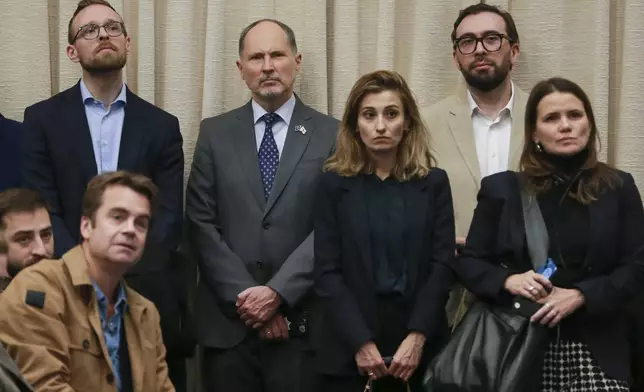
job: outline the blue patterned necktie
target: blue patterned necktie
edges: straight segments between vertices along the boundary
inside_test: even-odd
[[[268,200],[275,178],[279,162],[279,152],[272,130],[272,126],[281,119],[279,115],[274,113],[267,113],[261,117],[265,124],[265,130],[258,153],[259,163],[262,180],[265,199]]]

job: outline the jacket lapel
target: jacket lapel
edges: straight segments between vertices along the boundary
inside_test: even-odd
[[[514,188],[509,190],[509,196],[506,201],[507,205],[504,209],[500,219],[499,228],[507,227],[507,231],[503,232],[499,231],[499,234],[502,234],[507,240],[501,242],[502,246],[508,246],[503,251],[509,250],[514,255],[513,260],[519,260],[521,265],[526,264],[532,266],[532,261],[526,258],[526,252],[527,247],[526,236],[524,212],[521,196],[521,184],[518,175],[515,175],[516,181],[512,181],[510,186]],[[502,223],[506,221],[509,221],[509,226]],[[533,197],[532,202],[537,202],[536,197]]]
[[[348,190],[347,201],[346,205],[350,207],[342,212],[348,217],[355,236],[357,245],[361,255],[368,277],[373,281],[373,271],[369,222],[367,207],[365,202],[366,198],[366,192],[364,182],[365,178],[362,174],[355,177],[345,179],[346,189]]]
[[[262,181],[260,173],[258,156],[257,151],[257,144],[255,136],[252,107],[250,100],[244,107],[240,109],[237,118],[236,130],[233,133],[233,143],[235,150],[235,154],[248,182],[251,192],[259,204],[263,209],[267,202],[264,197]]]
[[[74,151],[78,158],[78,165],[84,176],[84,180],[88,180],[97,175],[97,170],[92,139],[90,130],[80,89],[80,80],[76,85],[69,90],[68,101],[68,107],[62,108],[65,115],[65,122],[71,133],[70,141],[74,146]]]
[[[140,150],[142,145],[140,138],[144,135],[143,130],[147,128],[141,123],[143,119],[137,117],[139,102],[139,98],[132,93],[128,88],[125,96],[127,96],[124,114],[124,118],[120,143],[119,148],[118,162],[117,166],[119,170],[136,170],[136,165],[137,161],[143,152]]]
[[[124,321],[127,345],[130,358],[131,371],[134,390],[136,392],[144,392],[144,387],[145,369],[144,365],[151,359],[143,357],[145,336],[143,336],[144,332],[141,327],[145,309],[142,305],[129,300],[133,299],[132,291],[128,289],[128,311]]]
[[[478,158],[473,130],[473,125],[471,115],[467,101],[467,89],[457,97],[456,104],[449,109],[448,124],[455,140],[458,148],[478,188],[481,180],[481,173]]]
[[[285,143],[272,189],[265,208],[265,216],[270,211],[284,189],[295,169],[310,140],[312,132],[314,131],[313,126],[309,121],[311,117],[307,107],[298,99],[297,99],[291,120],[288,127]],[[295,126],[305,126],[306,133],[295,132]]]
[[[524,133],[525,129],[524,124],[525,112],[527,101],[527,97],[525,93],[516,86],[515,86],[514,91],[515,97],[512,110],[512,119],[510,143],[510,147],[508,161],[508,170],[517,171],[519,170],[519,163],[525,139]]]
[[[407,255],[407,269],[408,287],[411,292],[414,292],[416,284],[421,253],[424,242],[426,230],[428,201],[427,188],[427,183],[426,179],[417,179],[403,183],[404,190],[405,204],[406,234],[405,232]]]
[[[111,361],[104,338],[103,331],[101,323],[96,294],[92,287],[91,292],[91,299],[89,302],[89,321],[92,328],[97,337],[98,342],[100,342],[101,350],[104,357],[110,368],[112,373],[114,374],[115,370]]]

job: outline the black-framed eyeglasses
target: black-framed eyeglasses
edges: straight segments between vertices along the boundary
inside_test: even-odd
[[[499,33],[491,33],[479,38],[472,36],[467,36],[459,38],[454,41],[454,47],[458,49],[461,54],[468,55],[475,52],[479,42],[480,42],[485,50],[489,52],[495,52],[501,49],[503,39],[507,39],[510,44],[513,41],[506,35]]]
[[[98,38],[100,34],[100,29],[104,28],[107,34],[111,37],[117,37],[125,33],[125,28],[124,23],[117,21],[109,21],[102,25],[99,25],[94,23],[90,23],[80,27],[77,32],[72,42],[72,43],[76,41],[80,35],[82,37],[86,40],[93,40]]]

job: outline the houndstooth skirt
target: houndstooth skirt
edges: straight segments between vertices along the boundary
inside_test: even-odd
[[[542,392],[628,392],[629,388],[626,382],[609,378],[601,369],[585,344],[571,341],[560,341],[558,344],[554,342],[550,344],[546,353],[543,370]]]

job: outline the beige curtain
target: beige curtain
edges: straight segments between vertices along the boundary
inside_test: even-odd
[[[133,40],[133,51],[126,68],[126,82],[138,94],[179,117],[185,142],[186,162],[189,169],[200,120],[243,104],[250,97],[235,67],[238,35],[244,26],[258,18],[271,17],[284,21],[294,29],[305,62],[295,90],[303,100],[317,109],[339,117],[351,86],[362,73],[381,68],[395,69],[406,77],[422,106],[430,104],[450,94],[462,79],[452,64],[450,34],[457,11],[477,0],[113,0],[112,4],[122,13]],[[558,75],[570,78],[582,86],[593,100],[603,144],[603,156],[617,166],[634,174],[640,185],[644,187],[644,139],[640,111],[644,106],[644,0],[490,0],[509,10],[515,18],[521,39],[521,58],[513,78],[525,91],[542,78]],[[65,55],[67,24],[78,0],[0,0],[0,111],[6,116],[20,120],[25,107],[73,85],[80,75],[79,67],[72,64]]]

